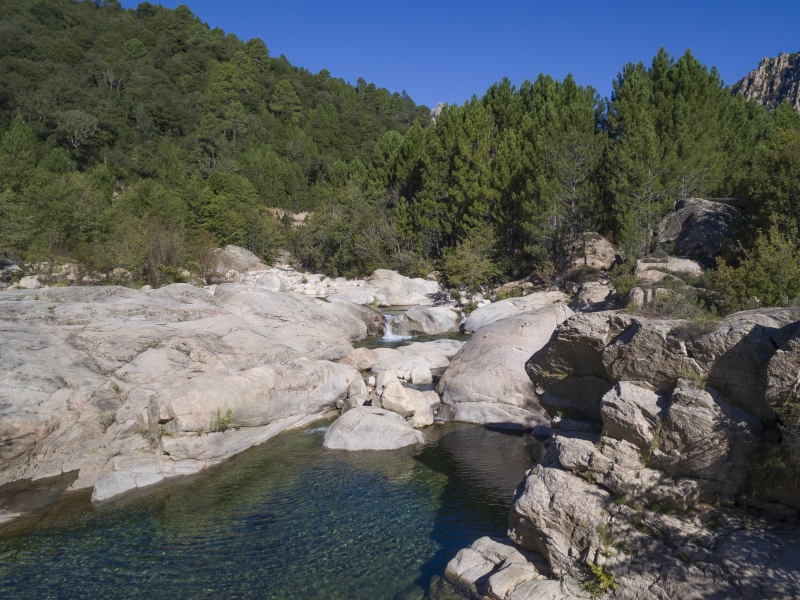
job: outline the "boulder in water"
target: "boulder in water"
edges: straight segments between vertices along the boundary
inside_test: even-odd
[[[361,450],[390,450],[424,442],[422,434],[415,429],[402,417],[396,413],[378,408],[361,406],[348,411],[336,420],[330,427],[324,437],[324,447],[331,449],[338,449],[354,451]]]
[[[525,372],[525,364],[529,357],[548,342],[557,325],[571,315],[573,311],[559,303],[501,320],[480,329],[456,356],[439,381],[437,391],[442,397],[444,416],[457,420],[513,428],[531,429],[549,419],[539,404],[535,387]]]
[[[433,335],[445,333],[457,332],[459,328],[460,318],[458,314],[452,310],[440,307],[415,307],[410,309],[404,314],[405,324],[405,329],[410,332],[416,332],[423,333],[427,335]]]

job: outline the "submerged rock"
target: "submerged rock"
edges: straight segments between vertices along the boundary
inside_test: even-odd
[[[391,450],[423,442],[422,434],[415,429],[401,416],[393,412],[378,408],[361,406],[348,411],[334,422],[325,434],[324,439],[324,447],[331,449],[338,449],[354,451],[361,450]]]

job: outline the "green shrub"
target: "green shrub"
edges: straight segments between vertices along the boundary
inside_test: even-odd
[[[706,280],[709,287],[719,295],[722,310],[727,313],[769,306],[794,306],[800,303],[800,250],[794,240],[780,233],[774,226],[768,233],[759,235],[752,249],[744,251],[744,256],[738,267],[729,266],[724,259],[718,259],[718,269],[706,275]]]
[[[592,578],[583,583],[583,588],[594,597],[600,596],[610,590],[618,590],[618,585],[613,576],[605,571],[602,566],[595,564],[589,564],[585,565],[585,572]]]
[[[635,265],[632,263],[621,263],[613,266],[609,273],[612,284],[620,297],[625,298],[630,293],[631,289],[642,282],[634,274],[634,269]]]
[[[502,273],[502,269],[497,258],[497,245],[495,237],[489,227],[483,227],[472,230],[463,241],[459,242],[454,248],[448,248],[444,250],[440,268],[449,287],[465,287],[470,294],[477,293],[483,285],[488,284]]]

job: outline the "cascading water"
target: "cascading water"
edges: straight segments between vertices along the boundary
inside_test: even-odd
[[[384,333],[382,340],[388,342],[410,339],[414,336],[402,335],[399,333],[395,333],[395,331],[399,331],[399,326],[403,320],[397,315],[384,313],[385,324]]]

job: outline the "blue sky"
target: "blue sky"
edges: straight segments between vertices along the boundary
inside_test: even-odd
[[[376,0],[294,0],[290,2],[244,0],[169,0],[162,3],[170,8],[184,3],[205,22],[245,39],[261,37],[275,57],[283,53],[293,64],[317,72],[323,68],[353,83],[360,77],[392,91],[406,90],[417,103],[432,106],[438,102],[461,103],[474,94],[482,95],[491,84],[507,76],[516,85],[543,72],[561,80],[570,71],[579,83],[593,86],[603,95],[610,94],[612,80],[626,62],[641,60],[648,64],[660,45],[677,57],[688,48],[705,64],[716,65],[726,83],[732,84],[757,66],[761,57],[800,51],[800,0],[754,1],[729,0],[625,1],[588,2],[583,0],[482,2],[469,0],[383,2]],[[121,1],[125,7],[135,7],[139,2]]]

